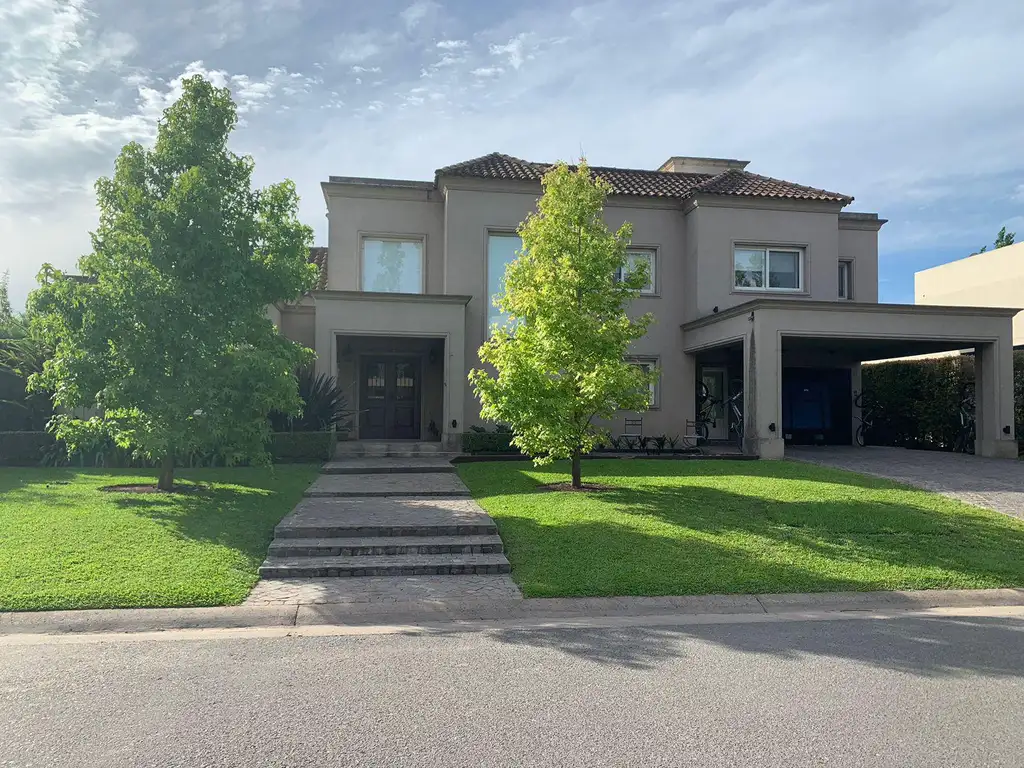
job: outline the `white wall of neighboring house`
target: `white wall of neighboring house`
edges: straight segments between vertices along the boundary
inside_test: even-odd
[[[1024,242],[982,253],[915,273],[915,304],[993,307],[1015,307],[1024,309]],[[1024,344],[1024,312],[1019,312],[1013,320],[1013,342],[1015,346]]]

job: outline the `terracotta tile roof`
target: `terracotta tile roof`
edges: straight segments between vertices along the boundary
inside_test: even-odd
[[[319,278],[313,290],[324,290],[327,288],[328,272],[328,247],[311,247],[309,250],[309,262],[316,265],[319,269]]]
[[[849,203],[854,199],[849,196],[768,177],[741,170],[731,169],[719,174],[707,174],[591,166],[593,174],[612,185],[613,194],[650,197],[687,198],[697,194],[728,195],[754,197]],[[539,182],[551,164],[533,162],[500,153],[492,153],[487,155],[438,169],[435,177],[449,176],[502,179]]]

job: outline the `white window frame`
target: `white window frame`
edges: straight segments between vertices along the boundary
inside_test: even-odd
[[[388,234],[361,232],[359,236],[359,248],[357,258],[358,279],[359,291],[366,293],[393,293],[368,290],[363,287],[365,271],[364,267],[365,245],[368,241],[381,242],[420,243],[420,267],[421,277],[418,295],[426,294],[427,278],[427,249],[426,236],[422,234]]]
[[[520,240],[520,251],[522,247],[522,240],[517,231],[499,228],[486,228],[484,242],[484,276],[483,293],[485,301],[484,322],[484,338],[491,338],[492,312],[502,314],[493,305],[493,296],[490,292],[491,265],[490,256],[490,242],[492,237],[501,237],[516,238]]]
[[[628,248],[626,252],[627,260],[626,268],[630,268],[631,265],[630,260],[633,255],[641,255],[648,258],[650,266],[649,273],[649,281],[647,286],[640,289],[639,294],[645,296],[658,296],[657,270],[658,250],[656,247],[640,246]],[[615,277],[616,281],[621,281],[623,277],[623,271],[621,268],[616,271]]]
[[[733,291],[756,293],[781,293],[798,294],[806,292],[806,248],[802,246],[778,245],[768,245],[749,243],[734,243],[733,248],[733,265],[731,269]],[[770,252],[797,253],[798,275],[798,287],[794,288],[770,287],[768,284],[770,272]],[[741,286],[736,284],[736,254],[737,250],[756,251],[764,251],[763,285],[759,287],[753,286]]]
[[[844,267],[846,272],[845,277],[845,282],[840,278],[839,283],[840,291],[838,297],[841,300],[853,300],[853,264],[852,260],[846,259],[840,259],[838,263],[840,276],[842,274]],[[842,288],[845,288],[845,296],[842,290]]]
[[[640,367],[647,367],[649,371],[659,368],[659,358],[651,356],[636,356],[627,358],[627,363]],[[659,376],[655,381],[649,384],[650,396],[650,402],[647,410],[656,410],[660,408],[660,385],[661,377]]]

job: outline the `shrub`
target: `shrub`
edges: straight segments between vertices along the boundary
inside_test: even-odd
[[[274,461],[278,463],[318,461],[330,460],[333,456],[335,444],[335,433],[323,431],[313,432],[277,432],[273,434],[269,448]]]
[[[38,465],[43,462],[47,452],[57,445],[55,438],[48,433],[39,431],[24,432],[0,432],[0,465],[19,466],[29,466]]]
[[[506,453],[515,454],[519,453],[518,448],[511,444],[513,434],[509,431],[502,431],[488,432],[478,427],[462,434],[462,451],[469,454],[492,453]]]
[[[297,372],[299,397],[303,400],[303,412],[294,418],[276,411],[270,414],[271,425],[275,432],[308,432],[326,430],[337,428],[347,431],[346,421],[355,412],[348,410],[346,398],[335,377],[324,374],[317,375],[313,369],[305,368]]]

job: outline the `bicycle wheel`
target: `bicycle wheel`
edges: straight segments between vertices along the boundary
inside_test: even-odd
[[[864,424],[859,424],[856,430],[855,437],[856,444],[861,447],[865,447],[865,429]]]
[[[706,383],[699,380],[697,392],[698,404],[702,404],[710,399],[710,391]]]
[[[696,433],[699,438],[705,441],[707,441],[709,437],[709,428],[707,422],[699,422],[696,426]]]

